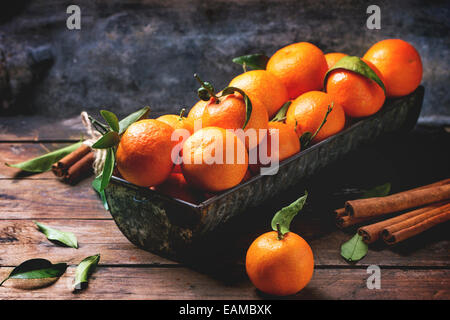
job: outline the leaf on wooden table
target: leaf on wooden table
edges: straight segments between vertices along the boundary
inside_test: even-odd
[[[355,262],[360,260],[367,254],[368,250],[368,246],[363,240],[362,236],[360,236],[357,232],[351,239],[343,244],[342,243],[341,250],[341,256],[346,260],[350,262]]]
[[[306,201],[308,194],[305,190],[305,194],[301,197],[288,206],[283,208],[276,213],[272,219],[271,226],[274,231],[278,231],[277,224],[280,226],[280,230],[282,235],[290,231],[289,230],[290,224],[293,219],[297,214],[303,207]]]
[[[6,281],[10,279],[36,279],[55,278],[59,278],[65,272],[67,268],[67,264],[65,263],[52,264],[51,262],[45,259],[33,259],[25,261],[18,266],[14,268],[7,278],[4,279],[0,284],[0,286]]]
[[[11,164],[5,163],[6,166],[18,168],[24,171],[38,173],[49,171],[54,163],[55,163],[64,157],[77,149],[81,146],[82,142],[76,143],[63,148],[53,151],[41,156],[16,164]]]
[[[78,248],[77,238],[74,234],[70,232],[66,232],[55,229],[45,225],[38,222],[35,222],[40,232],[41,231],[50,240],[63,245],[66,246],[74,248]]]
[[[390,193],[391,187],[391,182],[390,184],[389,182],[382,185],[377,186],[365,192],[361,197],[361,198],[366,199],[364,198],[382,197],[386,196]]]
[[[150,107],[147,106],[129,115],[123,119],[119,122],[119,134],[120,134],[124,133],[129,126],[133,123],[147,117],[150,111]]]
[[[100,254],[95,254],[97,255],[90,256],[82,260],[77,267],[75,275],[74,286],[74,291],[78,291],[83,289],[87,287],[89,277],[95,270],[97,266],[100,259]]]

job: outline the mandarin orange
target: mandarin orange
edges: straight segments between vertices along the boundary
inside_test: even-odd
[[[334,99],[332,95],[319,91],[311,91],[303,94],[293,101],[288,110],[286,116],[286,123],[296,129],[297,135],[300,137],[307,132],[314,134],[320,126],[324,119],[328,109],[328,107],[333,105],[333,109],[329,114],[326,122],[311,142],[318,142],[341,131],[345,125],[345,114],[341,105],[334,101]]]
[[[269,155],[276,158],[280,161],[286,159],[299,152],[301,148],[299,138],[296,133],[293,126],[280,122],[269,122],[269,130],[268,135],[269,141],[268,143]],[[271,147],[272,143],[270,141],[275,132],[278,134],[279,144],[278,150],[272,150]]]
[[[246,106],[243,98],[241,94],[235,92],[235,93],[227,95],[216,100],[213,97],[206,106],[202,118],[202,123],[203,127],[209,127],[214,126],[226,129],[242,129],[244,125],[246,117]],[[244,131],[247,135],[245,138],[245,144],[249,149],[257,146],[265,136],[267,130],[259,130],[262,129],[267,129],[268,123],[268,115],[266,107],[256,98],[250,98],[252,106],[252,111]]]
[[[386,95],[389,97],[397,97],[406,95],[412,92],[418,87],[421,82],[423,72],[423,68],[421,58],[417,50],[409,43],[400,39],[387,39],[374,44],[365,54],[363,58],[369,61],[375,65],[384,77],[384,83],[386,87]]]
[[[331,53],[325,54],[325,58],[327,63],[328,69],[329,69],[335,65],[339,60],[346,56],[347,56],[347,54],[336,52]]]
[[[312,44],[307,42],[302,42],[289,45],[278,50],[269,60],[266,69],[284,83],[287,90],[289,99],[294,99],[305,92],[315,90],[321,90],[323,86],[323,82],[325,74],[328,69],[327,63],[324,54],[319,48]]]
[[[184,176],[188,183],[199,189],[210,192],[219,192],[234,187],[242,181],[246,173],[248,166],[248,154],[244,144],[232,131],[217,127],[207,127],[199,130],[192,135],[185,141],[182,151],[182,161],[181,168]]]
[[[277,78],[266,70],[252,70],[239,75],[232,80],[229,84],[229,86],[240,88],[249,96],[251,100],[258,99],[267,109],[269,118],[271,118],[281,107],[288,99],[288,95],[287,90],[283,83]]]
[[[181,115],[170,114],[166,114],[161,116],[156,119],[157,120],[161,121],[171,126],[174,130],[179,129],[183,129],[187,130],[191,135],[194,131],[194,124],[192,119],[190,118],[184,117]]]
[[[199,100],[190,110],[188,114],[187,118],[191,119],[194,123],[195,126],[195,120],[201,120],[203,115],[204,111],[205,108],[208,103],[208,101]],[[200,125],[199,128],[193,128],[196,130],[200,129],[201,127]]]
[[[333,96],[335,102],[342,106],[346,115],[357,118],[369,116],[380,110],[384,103],[385,99],[385,92],[376,82],[357,73],[348,70],[340,69],[332,70],[327,79],[326,88],[326,92]],[[371,62],[363,60],[378,76],[384,84],[383,76]]]
[[[194,131],[194,120],[191,118],[181,116],[183,112],[179,115],[169,114],[158,117],[157,120],[161,121],[171,126],[175,130],[187,130],[189,137]],[[187,138],[187,134],[182,132],[176,133],[179,137],[177,142],[182,142],[182,140]],[[173,168],[172,173],[181,173],[181,169],[179,164],[176,164]],[[177,148],[182,147],[181,143]]]
[[[145,119],[134,123],[128,127],[122,136],[116,152],[116,159],[117,167],[120,173],[126,180],[139,186],[143,186],[147,187],[157,185],[166,180],[173,168],[173,164],[171,154],[176,142],[171,140],[171,136],[174,130],[172,127],[165,123],[154,119]]]
[[[303,289],[308,284],[312,277],[314,270],[314,259],[312,251],[309,245],[303,238],[293,232],[289,232],[280,240],[276,231],[270,231],[258,237],[250,246],[246,255],[246,270],[249,277],[254,286],[260,290],[268,294],[280,296],[292,295]]]
[[[263,143],[267,143],[267,157],[271,159],[271,162],[276,161],[280,162],[286,159],[299,152],[301,148],[299,138],[296,133],[294,127],[281,122],[269,122],[268,129],[268,135],[258,147],[259,149]],[[250,163],[249,166],[250,170],[254,173],[258,173],[261,167],[267,166],[270,164],[262,164],[260,157],[259,150],[257,150],[258,154],[257,157],[258,159],[257,163]],[[278,134],[278,144],[276,149],[272,148],[273,141],[272,140],[275,134]],[[249,151],[249,155],[252,153]]]

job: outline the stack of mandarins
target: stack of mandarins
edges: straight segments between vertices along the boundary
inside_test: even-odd
[[[217,93],[212,85],[195,76],[201,87],[198,92],[200,100],[191,109],[186,118],[183,111],[178,115],[164,115],[156,119],[141,120],[129,126],[122,136],[116,154],[117,169],[125,179],[137,185],[151,188],[169,196],[192,203],[200,202],[209,196],[233,187],[248,180],[264,166],[269,165],[261,157],[261,150],[265,150],[270,163],[282,161],[298,153],[309,145],[325,140],[343,130],[348,120],[371,116],[381,109],[386,98],[408,95],[419,86],[422,76],[422,64],[419,54],[413,46],[403,40],[391,39],[381,41],[372,46],[362,58],[341,53],[324,53],[315,45],[305,42],[291,44],[278,50],[272,57],[265,59],[267,63],[263,69],[247,71],[244,62],[244,72],[230,81],[229,86]],[[292,295],[303,289],[313,277],[314,259],[311,248],[303,238],[287,230],[283,232],[278,222],[276,230],[261,235],[250,246],[246,255],[246,270],[250,280],[259,290],[272,295]],[[288,210],[299,210],[306,199],[306,194],[291,205],[279,211],[280,215],[286,214]],[[294,216],[277,218],[278,212],[273,221],[285,222]]]
[[[259,158],[254,164],[248,157],[265,142],[268,147],[268,156],[281,161],[297,153],[307,145],[301,137],[310,136],[308,143],[317,143],[343,130],[348,119],[367,117],[374,114],[382,108],[386,98],[408,95],[419,86],[422,76],[422,64],[419,54],[411,44],[399,39],[390,39],[378,42],[369,49],[361,59],[342,53],[324,53],[315,45],[305,42],[291,44],[280,49],[269,58],[265,69],[246,71],[232,79],[227,88],[216,94],[212,85],[197,78],[202,87],[199,92],[200,101],[193,106],[187,115],[165,115],[155,119],[142,120],[131,125],[121,138],[116,157],[118,171],[127,180],[139,186],[151,187],[174,197],[190,202],[201,201],[205,194],[211,194],[231,188],[246,180],[260,168]],[[270,147],[276,134],[279,141],[278,151]]]

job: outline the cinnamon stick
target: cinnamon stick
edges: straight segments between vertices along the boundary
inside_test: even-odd
[[[79,160],[74,164],[68,168],[67,172],[64,177],[64,181],[69,183],[70,184],[74,184],[81,180],[81,179],[85,177],[93,171],[92,165],[94,161],[94,152],[90,152],[87,154]]]
[[[345,212],[345,208],[339,208],[334,211],[335,215],[335,216],[337,219],[348,215],[346,211]]]
[[[81,146],[74,151],[67,155],[63,158],[54,164],[52,166],[52,172],[58,177],[62,177],[66,175],[70,167],[80,160],[85,156],[91,151],[90,147],[84,144],[81,145]]]
[[[400,242],[425,231],[436,225],[444,222],[450,220],[450,204],[449,204],[433,209],[419,215],[385,228],[382,232],[383,239],[386,243],[391,245]]]
[[[373,217],[368,217],[364,219],[354,219],[356,218],[351,219],[345,218],[347,219],[341,219],[345,216],[349,216],[349,211],[346,210],[346,208],[339,208],[334,211],[336,220],[336,223],[338,227],[343,228],[353,225],[362,223],[373,219]],[[448,179],[441,180],[428,185],[421,186],[410,190],[397,193],[397,195],[401,194],[405,192],[419,190],[436,186],[447,185],[445,184],[450,184],[450,178],[446,178]]]
[[[340,229],[346,228],[350,226],[363,223],[367,221],[367,218],[354,218],[350,216],[346,215],[339,217],[336,218],[336,224]]]
[[[426,212],[442,206],[449,203],[447,200],[447,202],[435,203],[419,209],[414,210],[392,218],[372,224],[361,227],[358,229],[358,233],[362,238],[365,243],[370,244],[376,241],[381,238],[381,234],[383,230],[387,227],[391,226],[409,219],[410,218],[418,216]]]
[[[439,186],[437,186],[421,189],[412,190],[399,193],[384,197],[363,199],[348,201],[345,204],[345,208],[348,212],[350,216],[357,218],[374,217],[400,211],[450,199],[450,184]]]

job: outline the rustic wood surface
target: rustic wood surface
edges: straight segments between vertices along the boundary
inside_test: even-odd
[[[209,250],[197,264],[177,262],[136,248],[122,235],[90,186],[92,178],[86,179],[75,186],[69,186],[59,181],[51,172],[40,174],[25,174],[14,168],[6,167],[3,163],[17,163],[74,142],[81,136],[82,129],[78,119],[70,119],[61,124],[52,125],[46,118],[0,118],[0,279],[4,278],[15,266],[28,259],[41,257],[54,262],[66,262],[70,265],[63,277],[48,287],[37,289],[23,289],[17,280],[6,282],[0,289],[0,299],[261,299],[270,298],[254,289],[245,274],[243,259],[246,248],[257,235],[267,230],[267,221],[280,204],[289,200],[289,195],[279,203],[267,204],[262,213],[259,207],[249,213],[247,220],[232,222],[217,233],[218,242],[212,242]],[[331,178],[335,182],[348,177],[344,183],[332,183],[326,178],[336,167],[325,170],[312,186],[311,208],[295,219],[292,228],[309,242],[314,252],[316,268],[312,281],[304,290],[289,299],[450,299],[450,255],[449,224],[444,224],[396,246],[388,248],[382,245],[371,246],[367,257],[355,264],[349,264],[340,257],[340,245],[351,237],[355,230],[342,231],[335,227],[329,209],[338,206],[352,185],[362,179],[373,179],[369,182],[374,185],[396,170],[384,164],[383,173],[375,172],[361,177],[360,173],[368,169],[354,167],[355,174],[349,176],[345,168]],[[78,294],[71,293],[71,284],[76,266],[85,256],[101,253],[100,263],[86,290]],[[79,242],[79,249],[65,248],[51,243],[36,229],[33,220],[76,234]],[[424,169],[414,180],[402,179],[404,188],[439,179],[439,167]],[[381,290],[370,290],[366,288],[367,266],[375,264],[381,267]],[[448,174],[448,155],[443,153],[435,166],[444,165],[444,174]],[[443,137],[438,136],[433,143],[448,143],[448,134]],[[361,156],[355,155],[347,161],[359,163]],[[367,158],[377,154],[366,150]],[[383,151],[396,149],[387,145]],[[413,133],[413,138],[417,143],[417,135]],[[294,191],[298,196],[302,190]],[[402,177],[400,172],[395,181]]]

